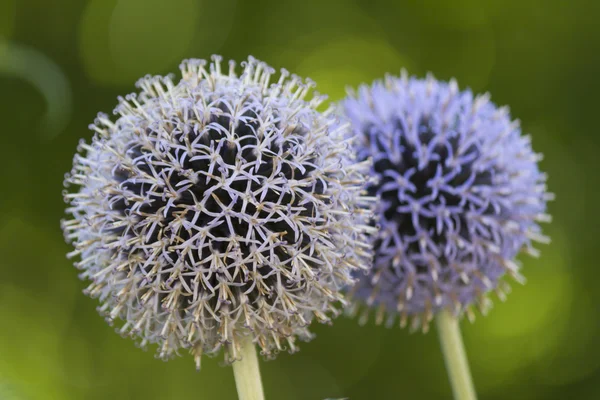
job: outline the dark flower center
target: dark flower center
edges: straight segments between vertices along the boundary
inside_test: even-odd
[[[136,143],[130,146],[126,154],[142,173],[161,177],[167,186],[176,190],[183,188],[175,200],[166,197],[167,187],[157,188],[146,182],[139,183],[139,173],[134,176],[127,169],[117,168],[113,176],[123,190],[130,193],[129,198],[144,198],[143,204],[132,211],[133,202],[124,197],[112,200],[112,208],[119,211],[124,215],[133,214],[135,220],[140,221],[147,216],[162,216],[157,225],[151,228],[151,224],[135,224],[127,233],[123,227],[112,233],[129,237],[143,237],[145,245],[151,246],[160,241],[168,241],[166,249],[186,242],[201,228],[209,227],[207,245],[182,253],[181,249],[166,251],[163,269],[168,269],[184,260],[185,266],[183,276],[190,288],[199,271],[209,271],[211,264],[207,259],[216,252],[233,261],[252,258],[257,247],[244,239],[254,227],[240,215],[250,216],[269,232],[277,234],[280,240],[308,253],[312,237],[300,231],[297,238],[292,227],[281,214],[272,212],[276,206],[287,206],[287,216],[312,220],[315,225],[321,224],[315,215],[314,203],[288,191],[270,189],[255,198],[251,194],[260,191],[267,181],[282,178],[286,180],[308,180],[314,169],[309,158],[302,166],[303,170],[292,166],[298,146],[302,146],[302,128],[298,127],[283,140],[266,139],[260,130],[256,109],[251,109],[235,122],[225,114],[213,115],[204,132],[198,133],[191,130],[187,133],[171,129],[171,134],[178,146],[161,147],[160,135],[148,128],[145,132],[152,145]],[[273,261],[272,251],[279,260],[278,265],[260,264],[257,271],[268,287],[274,288],[279,284],[275,272],[279,268],[291,269],[291,257],[282,246],[260,251],[264,260]],[[240,283],[240,291],[247,291],[253,284],[252,280],[228,270],[229,277],[222,271],[206,274],[210,286],[215,287],[224,279]],[[325,187],[320,180],[314,179],[312,186],[302,188],[317,198],[324,193]],[[225,185],[217,185],[230,178],[235,168],[242,169],[249,178],[235,179]],[[121,256],[126,258],[141,251],[137,245],[130,248],[120,248]],[[189,144],[196,147],[210,148],[215,150],[189,154]],[[231,142],[223,132],[230,131],[230,124],[235,124],[235,141]],[[259,160],[256,149],[265,140],[270,140]],[[154,265],[138,264],[142,274],[147,275]],[[212,154],[218,154],[219,162],[208,158],[194,159],[198,155]],[[247,293],[252,302],[258,297],[258,290]],[[194,182],[189,181],[190,172],[200,172]],[[226,209],[230,218],[215,217]],[[298,283],[284,281],[282,285],[292,287]],[[169,122],[162,125],[169,132]],[[253,271],[252,263],[247,264],[248,270]],[[220,218],[220,224],[215,224],[215,218]],[[202,208],[198,209],[197,204],[202,201]],[[177,126],[177,121],[172,121],[171,126]],[[172,168],[178,162],[178,168]]]
[[[416,238],[423,233],[441,248],[447,243],[448,225],[444,224],[441,230],[437,230],[438,218],[435,214],[449,211],[447,219],[456,229],[461,238],[467,241],[471,240],[466,211],[474,211],[482,215],[495,215],[496,212],[491,204],[483,204],[472,197],[461,193],[460,187],[468,188],[479,185],[488,186],[492,184],[494,170],[475,170],[474,165],[481,155],[478,145],[473,143],[460,150],[463,140],[458,133],[441,138],[426,118],[419,122],[418,140],[410,140],[401,121],[396,121],[394,136],[397,141],[394,145],[400,156],[395,159],[384,156],[375,160],[374,169],[381,177],[378,183],[367,188],[371,195],[380,195],[384,207],[383,216],[385,220],[395,222],[400,236]],[[389,147],[382,140],[390,140],[373,125],[366,129],[368,145],[374,147],[381,154],[387,154]],[[406,240],[407,253],[420,253],[418,240]],[[389,185],[396,181],[398,175],[405,179],[403,196],[399,195],[400,190]],[[427,151],[426,163],[418,156]],[[381,240],[377,240],[374,251],[378,251],[381,245]],[[389,174],[388,171],[393,171],[398,174]],[[419,223],[415,227],[415,220]]]

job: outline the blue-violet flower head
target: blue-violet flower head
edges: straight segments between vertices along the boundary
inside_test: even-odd
[[[374,244],[374,266],[367,275],[361,274],[359,282],[351,291],[353,302],[350,313],[362,312],[361,320],[365,322],[370,311],[375,311],[377,321],[391,324],[399,315],[401,327],[412,317],[411,327],[426,329],[434,314],[443,308],[458,314],[466,310],[470,318],[473,314],[471,308],[476,304],[484,313],[489,306],[488,293],[494,289],[502,299],[509,286],[501,278],[506,274],[522,281],[516,256],[521,251],[534,255],[538,254],[531,241],[547,242],[548,238],[542,235],[538,222],[549,221],[545,204],[553,197],[546,189],[546,175],[537,168],[541,156],[532,151],[530,138],[522,134],[518,121],[512,121],[508,109],[495,107],[487,95],[474,96],[470,90],[460,91],[455,81],[441,82],[430,76],[426,79],[409,78],[404,71],[400,78],[390,76],[369,86],[363,85],[342,102],[342,111],[351,122],[359,161],[373,158],[372,174],[378,181],[368,186],[369,194],[381,198],[376,219],[380,229]]]

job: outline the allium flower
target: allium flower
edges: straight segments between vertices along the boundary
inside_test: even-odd
[[[354,303],[351,311],[356,312],[364,303],[362,321],[368,318],[369,308],[376,310],[376,320],[380,323],[386,318],[390,325],[399,314],[402,327],[412,315],[412,327],[426,329],[434,313],[446,308],[457,314],[466,310],[472,318],[471,305],[477,304],[484,313],[489,304],[486,294],[495,289],[502,299],[508,287],[501,279],[505,273],[522,281],[515,258],[521,250],[537,256],[531,241],[547,242],[537,222],[550,220],[545,213],[546,203],[552,196],[546,190],[546,176],[538,170],[537,162],[542,158],[532,151],[529,136],[522,136],[518,121],[511,121],[508,108],[497,108],[486,95],[474,97],[470,91],[459,91],[456,82],[444,83],[429,77],[425,80],[409,78],[404,71],[401,78],[387,77],[384,82],[375,82],[371,87],[363,86],[343,102],[343,110],[352,123],[354,132],[360,139],[357,145],[358,160],[373,158],[372,174],[379,182],[368,187],[369,192],[382,198],[377,214],[380,231],[375,243],[374,267],[368,275],[362,276],[352,292]]]
[[[318,96],[304,100],[313,85],[283,70],[277,83],[270,83],[272,68],[250,57],[240,77],[236,76],[234,63],[230,61],[228,74],[221,71],[219,56],[207,68],[204,60],[187,60],[181,64],[182,80],[175,84],[172,77],[145,77],[136,84],[142,92],[126,96],[115,109],[118,119],[113,123],[102,113],[90,127],[97,132],[89,145],[81,141],[72,172],[66,178],[67,186],[76,185],[76,191],[64,194],[73,218],[62,223],[66,237],[76,248],[70,255],[82,258],[74,264],[82,270],[81,278],[92,281],[85,293],[100,300],[99,311],[110,321],[122,319],[119,331],[141,339],[141,344],[158,343],[158,356],[166,359],[183,347],[191,350],[199,367],[201,354],[214,355],[225,345],[226,361],[236,360],[237,340],[249,335],[267,357],[286,347],[294,351],[296,338],[308,339],[311,335],[307,329],[314,317],[322,323],[337,314],[335,304],[343,298],[339,290],[351,281],[351,271],[371,264],[368,239],[371,198],[362,195],[368,162],[356,163],[348,153],[348,125],[339,124],[331,109],[323,114],[315,110],[325,98]]]

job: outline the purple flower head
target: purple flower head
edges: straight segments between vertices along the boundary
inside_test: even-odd
[[[368,187],[370,195],[381,197],[377,214],[380,230],[374,245],[375,254],[374,265],[368,275],[359,274],[359,282],[351,291],[353,302],[351,312],[358,312],[363,303],[363,322],[368,317],[369,309],[376,311],[376,321],[391,324],[399,315],[401,327],[412,317],[412,327],[426,330],[433,315],[443,308],[458,313],[466,310],[471,317],[471,305],[477,305],[484,313],[488,306],[487,293],[494,289],[502,299],[508,285],[500,279],[506,274],[522,281],[515,258],[521,250],[533,255],[539,254],[532,246],[532,241],[548,242],[547,238],[541,234],[538,222],[550,220],[545,211],[547,202],[552,196],[546,190],[546,176],[539,171],[537,163],[542,157],[532,151],[529,137],[522,135],[518,121],[512,121],[508,109],[495,107],[487,95],[475,96],[469,90],[459,91],[456,81],[440,82],[430,76],[426,79],[409,78],[404,71],[400,78],[390,77],[361,88],[342,102],[343,110],[351,122],[359,160],[373,159],[372,174],[378,181]]]
[[[274,71],[267,65],[250,57],[239,77],[232,61],[228,71],[222,71],[219,56],[209,66],[204,60],[188,60],[181,64],[182,79],[176,83],[171,76],[142,78],[137,84],[141,91],[121,99],[115,111],[116,121],[101,113],[91,127],[96,133],[89,145],[82,141],[65,184],[76,189],[64,194],[72,218],[61,223],[67,239],[75,248],[69,257],[77,257],[82,278],[91,281],[86,293],[100,300],[99,312],[110,321],[119,321],[119,332],[139,339],[142,345],[158,343],[158,357],[168,358],[182,349],[190,349],[199,367],[201,354],[213,355],[225,348],[226,362],[238,358],[239,338],[249,335],[267,357],[285,348],[294,351],[297,338],[310,339],[309,324],[315,319],[325,323],[338,314],[336,306],[342,299],[341,289],[352,281],[351,270],[367,267],[371,261],[368,233],[372,201],[363,193],[368,162],[357,163],[347,149],[348,125],[340,125],[331,108],[322,114],[316,110],[325,98],[318,96],[305,100],[313,85],[283,70],[277,82],[269,82]]]

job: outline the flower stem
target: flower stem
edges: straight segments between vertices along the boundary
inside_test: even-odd
[[[439,313],[436,318],[438,332],[448,374],[455,400],[476,400],[476,394],[467,359],[457,318],[448,311],[444,310]]]
[[[241,359],[232,364],[239,400],[264,400],[264,396],[259,367],[255,346],[249,336],[242,339],[240,350]]]

